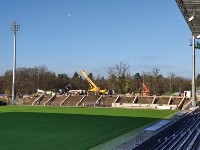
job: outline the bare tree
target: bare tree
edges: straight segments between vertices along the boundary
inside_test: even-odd
[[[126,78],[126,74],[130,73],[129,72],[129,66],[128,62],[121,61],[118,65],[117,63],[114,67],[109,67],[107,71],[108,75],[109,73],[109,79],[110,77],[111,81],[115,81],[111,84],[116,84],[117,82],[117,91],[119,94],[124,93],[125,93]]]
[[[152,74],[153,79],[152,88],[151,87],[153,94],[161,94],[162,91],[163,93],[163,86],[159,83],[161,82],[159,82],[161,78],[163,78],[162,74],[160,73],[160,69],[156,68],[153,68],[151,72]]]

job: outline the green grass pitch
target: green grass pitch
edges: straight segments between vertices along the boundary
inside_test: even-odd
[[[3,150],[82,150],[91,148],[97,145],[107,141],[115,137],[135,129],[162,118],[171,115],[177,111],[161,110],[123,109],[109,108],[81,108],[41,106],[2,106],[0,109],[0,149]]]

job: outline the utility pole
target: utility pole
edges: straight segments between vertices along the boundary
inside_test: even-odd
[[[20,26],[16,21],[12,21],[11,23],[11,27],[9,28],[13,31],[14,37],[14,51],[13,66],[13,75],[12,90],[12,104],[15,104],[16,96],[15,82],[16,78],[15,80],[16,76],[16,34],[18,30],[19,32]]]
[[[172,72],[168,72],[169,76],[170,84],[170,92],[173,93],[174,92],[173,89],[173,82],[175,74]],[[181,92],[180,90],[179,92]]]

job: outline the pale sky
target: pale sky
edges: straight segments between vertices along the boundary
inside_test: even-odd
[[[130,0],[0,0],[0,74],[2,75],[8,70],[12,69],[13,59],[13,33],[11,35],[10,24],[14,19],[21,25],[21,29],[17,34],[17,67],[30,67],[46,65],[48,69],[57,73],[65,73],[72,75],[82,69],[89,73],[90,71],[95,75],[106,75],[107,68],[114,66],[122,61],[129,63],[131,73],[141,72],[144,71],[149,72],[156,67],[160,69],[161,73],[165,76],[170,72],[174,72],[176,76],[181,76],[190,78],[192,73],[192,49],[190,45],[191,32],[188,27],[175,1],[176,0],[148,0],[144,1]],[[198,67],[200,63],[198,59],[200,52],[196,52],[197,75],[200,71]]]

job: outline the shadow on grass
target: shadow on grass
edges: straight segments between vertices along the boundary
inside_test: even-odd
[[[153,118],[135,117],[113,116],[87,115],[75,114],[62,114],[23,112],[9,112],[7,113],[0,113],[0,133],[1,137],[0,142],[1,150],[7,150],[11,149],[20,150],[30,150],[34,149],[49,150],[64,150],[75,149],[79,150],[84,149],[88,149],[102,143],[107,141],[115,137],[157,120],[162,118]]]

